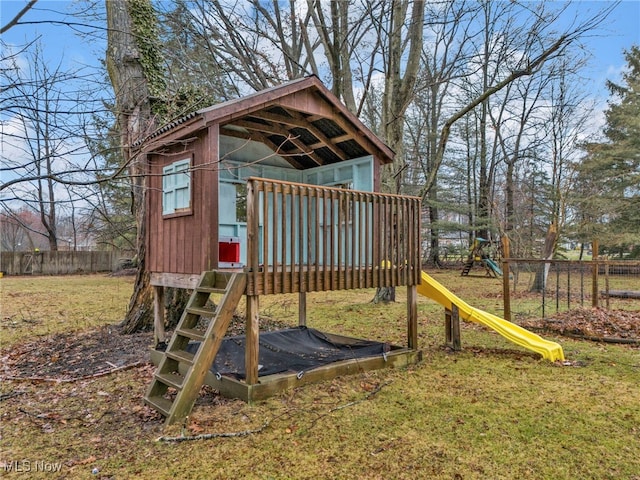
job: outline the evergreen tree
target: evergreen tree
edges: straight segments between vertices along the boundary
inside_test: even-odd
[[[606,122],[603,142],[587,144],[585,147],[587,154],[582,164],[578,166],[580,190],[587,193],[581,200],[581,210],[594,222],[583,226],[584,230],[598,237],[605,250],[628,250],[640,244],[640,46],[634,46],[624,53],[628,66],[622,77],[622,83],[608,82],[608,88],[613,98],[606,112]]]

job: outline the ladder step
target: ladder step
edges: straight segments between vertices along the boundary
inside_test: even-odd
[[[205,293],[223,294],[227,291],[223,288],[207,287],[202,286],[198,286],[195,290],[198,292]]]
[[[205,332],[201,330],[198,330],[190,328],[180,327],[175,330],[175,333],[193,340],[196,340],[202,342],[205,338]]]
[[[145,397],[144,399],[145,403],[163,415],[163,416],[168,417],[170,413],[173,402],[163,397],[154,396],[156,397]]]
[[[183,376],[175,373],[158,373],[156,372],[154,376],[157,380],[166,385],[177,389],[181,389],[183,384],[184,378]]]
[[[191,306],[186,309],[188,313],[202,316],[207,317],[214,317],[216,314],[215,310],[213,309],[202,307],[195,307]]]
[[[193,354],[182,350],[177,350],[173,351],[166,351],[165,354],[168,357],[184,363],[189,365],[193,365],[194,356]]]

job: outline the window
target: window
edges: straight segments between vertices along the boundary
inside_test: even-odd
[[[163,215],[169,215],[189,211],[191,207],[191,180],[189,171],[191,159],[185,159],[173,163],[163,168]]]

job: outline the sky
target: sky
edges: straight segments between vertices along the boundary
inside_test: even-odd
[[[15,26],[3,35],[4,44],[19,45],[40,36],[44,44],[44,53],[53,63],[61,62],[61,66],[96,65],[104,56],[105,45],[104,40],[93,37],[82,39],[78,37],[73,29],[61,24],[35,23],[46,21],[78,21],[67,14],[74,8],[74,1],[40,0],[20,21],[27,24]],[[605,86],[607,80],[618,82],[625,63],[623,51],[634,44],[640,44],[640,0],[622,0],[601,28],[594,34],[583,39],[586,49],[594,55],[584,72],[589,89],[601,113],[606,107],[608,92]],[[599,10],[611,2],[611,0],[588,1],[575,0],[566,17],[569,22],[575,15],[586,16]],[[0,24],[4,25],[26,4],[28,0],[1,0],[0,5]],[[89,31],[85,28],[79,27],[75,29]]]

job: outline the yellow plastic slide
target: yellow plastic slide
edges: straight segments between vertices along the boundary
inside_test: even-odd
[[[457,305],[461,319],[482,324],[494,330],[512,342],[540,354],[546,359],[551,361],[564,360],[564,354],[561,346],[557,343],[546,340],[535,334],[523,328],[497,316],[470,306],[426,273],[422,271],[421,284],[417,288],[417,292],[435,301],[447,309],[451,309],[452,305]]]

